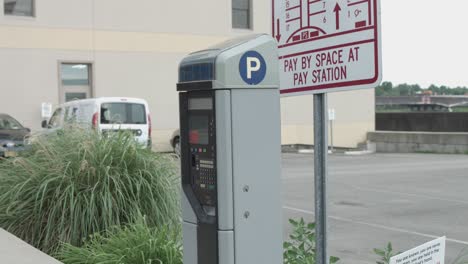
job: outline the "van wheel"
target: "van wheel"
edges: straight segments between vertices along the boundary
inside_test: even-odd
[[[174,151],[177,156],[180,156],[181,150],[180,142],[180,138],[178,137],[174,139]]]

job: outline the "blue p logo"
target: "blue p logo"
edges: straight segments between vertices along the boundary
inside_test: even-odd
[[[241,58],[239,64],[239,71],[242,78],[247,84],[252,85],[257,85],[263,81],[266,75],[267,66],[265,61],[261,54],[255,51],[247,51]]]

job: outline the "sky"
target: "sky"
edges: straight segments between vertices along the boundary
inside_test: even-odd
[[[468,0],[381,0],[382,32],[383,81],[390,81],[394,84],[406,83],[411,84],[418,84],[424,87],[434,84],[439,86],[444,85],[451,87],[462,86],[468,87]]]

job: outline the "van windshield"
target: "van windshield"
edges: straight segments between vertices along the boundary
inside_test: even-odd
[[[145,105],[141,104],[131,103],[103,103],[101,106],[101,124],[146,124],[147,122],[145,110]]]

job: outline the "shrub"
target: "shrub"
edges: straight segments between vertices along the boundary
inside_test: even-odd
[[[182,254],[180,240],[180,229],[176,229],[166,226],[162,226],[158,228],[152,228],[147,225],[145,219],[134,224],[124,227],[115,227],[101,234],[94,235],[80,248],[69,244],[65,244],[58,255],[58,258],[66,264],[166,264],[182,264]]]
[[[394,256],[398,255],[400,253],[395,254],[393,251],[393,248],[391,243],[389,241],[386,248],[382,249],[375,248],[374,251],[374,253],[379,256],[380,256],[381,260],[380,260],[375,263],[380,264],[389,264],[391,258]]]
[[[154,153],[140,147],[134,140],[132,135],[121,133],[111,137],[103,138],[96,132],[74,131],[62,131],[57,135],[38,138],[32,142],[31,150],[18,158],[0,162],[0,226],[47,253],[54,253],[60,242],[67,242],[78,247],[91,234],[103,231],[113,226],[132,223],[137,215],[146,215],[150,226],[159,226],[178,221],[179,217],[177,171],[173,161],[166,156]]]
[[[310,223],[306,224],[302,218],[298,221],[291,219],[289,221],[293,227],[293,231],[290,237],[290,242],[284,242],[284,264],[315,264],[315,223]],[[332,264],[338,262],[340,258],[334,257],[330,257],[330,263]]]

